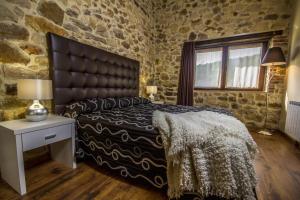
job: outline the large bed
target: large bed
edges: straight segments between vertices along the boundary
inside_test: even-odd
[[[167,188],[166,164],[165,152],[163,146],[161,137],[157,129],[152,126],[152,113],[157,110],[173,113],[181,113],[191,111],[207,110],[224,113],[230,116],[230,113],[224,110],[203,107],[199,108],[194,107],[152,104],[149,100],[138,97],[139,93],[139,64],[137,61],[114,54],[50,33],[48,35],[49,57],[51,68],[50,74],[53,81],[54,98],[53,105],[55,113],[75,118],[77,122],[77,156],[84,160],[90,160],[99,166],[105,168],[115,171],[124,177],[136,180],[164,190]],[[188,192],[180,199],[198,199],[197,193]],[[211,197],[213,200],[217,197]]]

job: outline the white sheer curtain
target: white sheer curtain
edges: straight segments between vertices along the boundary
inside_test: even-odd
[[[227,69],[226,87],[233,88],[257,88],[258,86],[259,74],[261,58],[262,45],[251,45],[253,46],[247,45],[249,46],[245,46],[229,47],[229,55]]]
[[[220,75],[222,64],[222,48],[215,48],[213,49],[208,49],[202,50],[197,52],[196,59],[196,65],[195,82],[195,86],[198,87],[219,87],[220,83],[221,75]]]

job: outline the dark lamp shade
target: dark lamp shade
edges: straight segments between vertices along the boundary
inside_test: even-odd
[[[280,47],[273,47],[268,49],[262,61],[261,65],[264,66],[274,66],[285,65],[286,63],[286,61],[283,53]]]

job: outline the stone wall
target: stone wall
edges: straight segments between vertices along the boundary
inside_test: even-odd
[[[147,80],[153,72],[154,42],[154,16],[153,18],[154,5],[151,1],[145,0],[42,0],[38,1],[26,0],[1,0],[0,3],[0,115],[0,121],[23,117],[25,107],[31,102],[18,100],[16,97],[16,80],[22,78],[34,78],[36,77],[45,79],[49,78],[46,38],[45,36],[47,32],[52,32],[102,49],[138,60],[141,64],[141,88],[143,88]],[[50,102],[45,102],[48,107],[52,107]]]
[[[273,39],[271,45],[282,47],[287,55],[288,45],[288,32],[290,20],[290,2],[286,0],[262,0],[258,1],[240,0],[184,0],[180,1],[172,0],[163,0],[156,4],[155,21],[157,34],[156,41],[155,82],[159,87],[159,98],[169,103],[176,103],[178,79],[179,75],[181,51],[182,44],[186,41],[199,40],[224,37],[245,33],[263,32],[274,30],[283,30],[284,34]],[[278,128],[280,118],[281,106],[285,92],[285,78],[286,70],[282,68],[278,67],[273,69],[276,73],[269,87],[269,107],[268,111],[266,109],[266,92],[260,92],[211,91],[199,90],[194,91],[194,101],[196,106],[206,105],[220,107],[229,109],[240,119],[250,127],[263,127],[267,111],[268,114],[267,126],[271,128]]]
[[[2,0],[0,6],[0,121],[16,118],[20,118],[29,102],[18,100],[16,96],[16,80],[20,78],[48,78],[48,63],[45,33],[49,31],[100,48],[135,59],[139,60],[141,64],[141,94],[144,94],[144,87],[152,78],[159,87],[159,98],[169,103],[176,103],[178,78],[180,65],[181,48],[184,41],[224,37],[244,33],[261,32],[275,30],[284,30],[284,34],[275,38],[271,43],[275,46],[281,46],[287,54],[288,41],[287,37],[290,18],[289,0],[261,0],[257,1],[239,0],[128,0],[44,0],[37,1],[27,0]],[[269,88],[270,107],[266,112],[266,93],[262,92],[215,91],[195,90],[195,106],[204,105],[222,107],[232,110],[234,114],[249,126],[262,127],[268,111],[268,127],[277,128],[285,89],[285,69],[278,67],[274,69],[277,74],[272,81]],[[45,102],[49,108],[50,102]]]

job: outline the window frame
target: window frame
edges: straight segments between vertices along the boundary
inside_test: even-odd
[[[265,80],[266,72],[266,67],[264,66],[260,66],[258,82],[258,87],[256,88],[244,88],[226,87],[227,67],[228,63],[229,47],[255,44],[262,44],[262,52],[261,61],[264,56],[267,50],[269,44],[269,40],[265,39],[263,40],[244,41],[230,42],[226,42],[219,44],[200,45],[195,47],[195,69],[194,69],[196,72],[196,64],[197,52],[204,49],[218,48],[222,48],[222,57],[221,76],[220,87],[203,87],[195,86],[195,81],[197,80],[194,80],[194,90],[217,90],[236,91],[263,91],[264,89]]]

